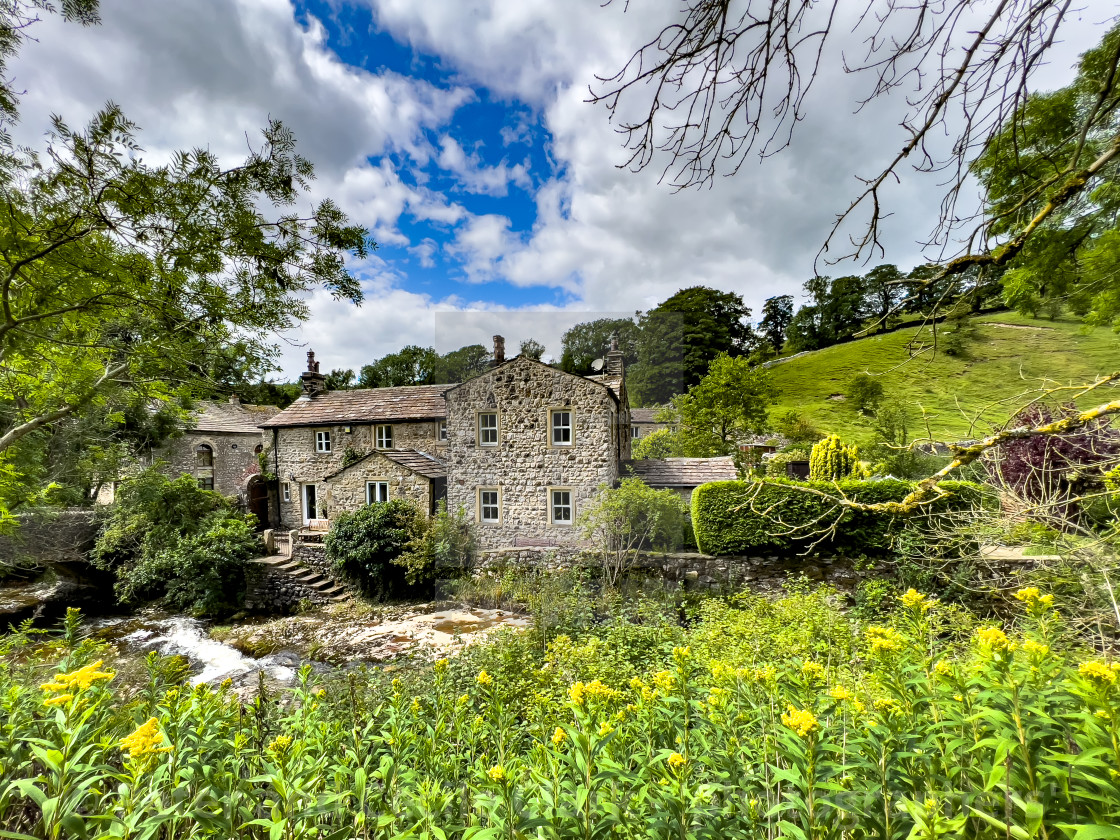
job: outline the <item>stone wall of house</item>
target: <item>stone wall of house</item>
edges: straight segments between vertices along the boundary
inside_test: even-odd
[[[282,428],[275,431],[275,445],[272,432],[266,431],[269,444],[275,446],[275,468],[280,484],[280,520],[287,527],[297,527],[303,522],[301,485],[310,483],[319,484],[327,477],[342,470],[345,453],[349,449],[362,455],[374,450],[374,425],[349,425]],[[392,423],[394,449],[415,449],[440,457],[447,447],[438,440],[438,423],[431,421]],[[317,453],[315,447],[317,431],[331,431],[331,453]],[[284,484],[288,485],[288,500],[283,499]],[[329,515],[331,511],[330,502],[326,501]]]
[[[478,518],[478,488],[500,488],[501,520],[498,524],[478,523],[477,534],[480,548],[511,546],[518,541],[569,547],[581,545],[578,529],[573,525],[549,524],[549,488],[570,488],[573,494],[574,520],[591,500],[599,485],[617,480],[621,433],[628,434],[628,410],[621,419],[619,407],[607,387],[521,357],[448,391],[448,510],[464,507]],[[573,445],[555,447],[550,444],[549,409],[570,408],[573,413]],[[499,445],[481,447],[477,440],[477,412],[495,410],[499,413]]]
[[[426,515],[431,509],[431,480],[427,477],[416,474],[379,453],[375,453],[325,482],[324,486],[329,511],[332,516],[339,512],[355,510],[366,504],[366,483],[370,481],[388,481],[389,500],[403,499],[416,504]]]
[[[166,462],[168,474],[175,478],[186,473],[198,479],[213,478],[214,490],[227,496],[241,496],[251,477],[260,473],[259,461],[255,448],[265,440],[260,434],[242,433],[198,432],[191,431],[178,438],[173,439],[153,454],[154,458]],[[208,445],[212,451],[213,468],[200,465],[197,449],[201,445]]]

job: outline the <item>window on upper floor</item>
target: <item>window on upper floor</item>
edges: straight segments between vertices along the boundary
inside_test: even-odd
[[[366,483],[366,503],[370,504],[387,502],[389,499],[387,481],[370,481]]]
[[[386,449],[393,448],[392,425],[377,425],[375,429],[375,436],[376,448],[381,449]]]
[[[497,412],[481,412],[477,415],[478,419],[478,444],[481,446],[497,446],[499,441],[499,417]]]
[[[571,446],[573,442],[573,413],[571,409],[550,409],[550,442],[552,446]]]
[[[315,431],[315,449],[317,453],[329,453],[332,451],[331,438],[331,431]]]
[[[447,420],[443,420],[438,422],[437,436],[439,441],[447,442],[448,438]]]
[[[482,523],[499,523],[501,514],[501,496],[499,488],[478,488],[478,520]]]
[[[571,525],[573,520],[573,505],[572,492],[570,488],[552,488],[549,492],[550,507],[549,512],[549,520],[551,524],[564,525]]]
[[[197,466],[203,468],[213,468],[213,449],[209,445],[201,444],[195,449],[196,455]]]

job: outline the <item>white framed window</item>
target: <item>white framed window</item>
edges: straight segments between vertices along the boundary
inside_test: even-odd
[[[444,442],[448,441],[448,434],[447,421],[443,420],[438,422],[437,435],[439,441]]]
[[[550,410],[550,442],[552,446],[571,446],[573,442],[573,411],[568,408]]]
[[[572,490],[568,488],[549,488],[549,523],[557,525],[571,525],[573,521],[574,508]]]
[[[315,448],[317,453],[329,453],[332,451],[331,440],[331,431],[315,431]]]
[[[282,498],[284,502],[291,502],[291,492],[289,483],[286,482],[282,484]]]
[[[478,488],[478,521],[482,523],[500,523],[501,517],[501,497],[500,488]]]
[[[497,446],[499,441],[499,417],[497,412],[481,412],[477,414],[478,420],[478,444],[481,446]]]
[[[376,480],[366,482],[366,504],[382,503],[389,501],[388,489],[389,485],[387,481]]]
[[[630,432],[630,437],[633,439],[638,439],[640,436],[640,430],[638,426],[632,424]]]
[[[377,425],[375,428],[375,436],[376,448],[381,449],[386,449],[393,448],[392,425]]]

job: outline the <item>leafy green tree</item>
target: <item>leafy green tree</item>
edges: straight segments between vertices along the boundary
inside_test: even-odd
[[[897,307],[904,294],[902,285],[903,275],[896,265],[884,264],[875,267],[864,276],[864,291],[865,299],[862,307],[867,317],[871,318],[880,331],[887,329],[897,321]]]
[[[367,594],[381,599],[406,592],[406,572],[404,567],[396,562],[412,541],[423,534],[426,518],[416,506],[402,499],[395,499],[388,502],[367,505],[352,512],[342,513],[332,520],[331,527],[324,540],[325,551],[334,571],[344,578],[353,582]]]
[[[677,430],[674,434],[674,453],[688,457],[708,457],[736,452],[739,440],[749,434],[763,431],[767,426],[767,411],[776,394],[768,371],[760,367],[752,367],[746,359],[720,354],[711,362],[707,375],[686,393],[673,398],[667,417]]]
[[[519,350],[519,355],[535,360],[540,361],[546,349],[544,345],[537,341],[531,338],[522,341]]]
[[[402,553],[392,562],[404,568],[408,583],[415,584],[429,580],[438,569],[461,570],[466,569],[473,555],[476,539],[473,521],[465,508],[461,507],[453,515],[448,512],[445,499],[438,503],[436,514],[429,520],[417,519],[417,529]]]
[[[763,317],[759,325],[759,329],[765,342],[769,344],[775,352],[780,352],[786,341],[786,334],[793,317],[793,298],[790,294],[768,298],[764,303],[762,310]]]
[[[117,577],[116,593],[123,604],[136,604],[157,599],[170,608],[207,616],[226,613],[240,607],[245,591],[245,563],[262,552],[263,546],[254,531],[255,517],[239,512],[229,500],[214,492],[200,489],[196,480],[187,474],[172,480],[156,465],[122,482],[98,536],[91,560],[96,567],[112,571]]]
[[[616,585],[624,571],[631,565],[640,550],[664,551],[679,548],[682,543],[687,510],[684,500],[673,489],[655,490],[636,477],[623,478],[616,487],[601,485],[594,501],[579,517],[578,524],[584,534],[595,541],[599,549],[604,577],[609,586]]]
[[[655,430],[633,442],[632,447],[632,458],[636,460],[651,459],[663,459],[671,457],[679,457],[681,453],[681,444],[678,433],[669,428],[663,428]]]
[[[610,348],[612,336],[616,338],[625,365],[630,368],[639,361],[639,327],[633,320],[625,318],[603,318],[588,322],[576,324],[565,332],[562,338],[561,367],[566,372],[586,375],[594,373],[591,365],[594,360],[605,357]]]
[[[640,322],[639,362],[631,378],[630,386],[639,405],[668,402],[672,397],[697,384],[707,372],[709,364],[721,353],[736,357],[748,353],[756,337],[749,323],[751,312],[739,295],[699,286],[682,290],[642,316]]]
[[[465,346],[440,356],[436,364],[435,383],[457,383],[466,381],[482,373],[489,367],[491,359],[490,351],[480,344]]]
[[[787,439],[792,444],[815,443],[826,435],[807,418],[795,410],[790,410],[785,412],[773,421],[773,427],[776,433]]]
[[[356,387],[355,374],[352,369],[332,369],[326,378],[325,384],[328,391],[347,390]]]
[[[847,405],[854,410],[862,414],[870,415],[875,413],[885,396],[881,379],[860,372],[849,379],[845,394]]]
[[[408,345],[397,352],[388,354],[372,364],[363,366],[360,371],[359,386],[365,388],[389,387],[424,384],[434,384],[439,357],[433,348]]]

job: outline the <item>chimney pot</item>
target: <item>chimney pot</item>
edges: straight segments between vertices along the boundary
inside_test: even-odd
[[[314,351],[308,351],[307,356],[308,369],[301,376],[301,387],[302,395],[311,398],[326,391],[326,377],[319,372],[319,362],[315,360]]]
[[[493,345],[494,349],[493,353],[495,366],[502,364],[505,360],[505,341],[503,336],[499,335],[495,335],[493,338]]]

